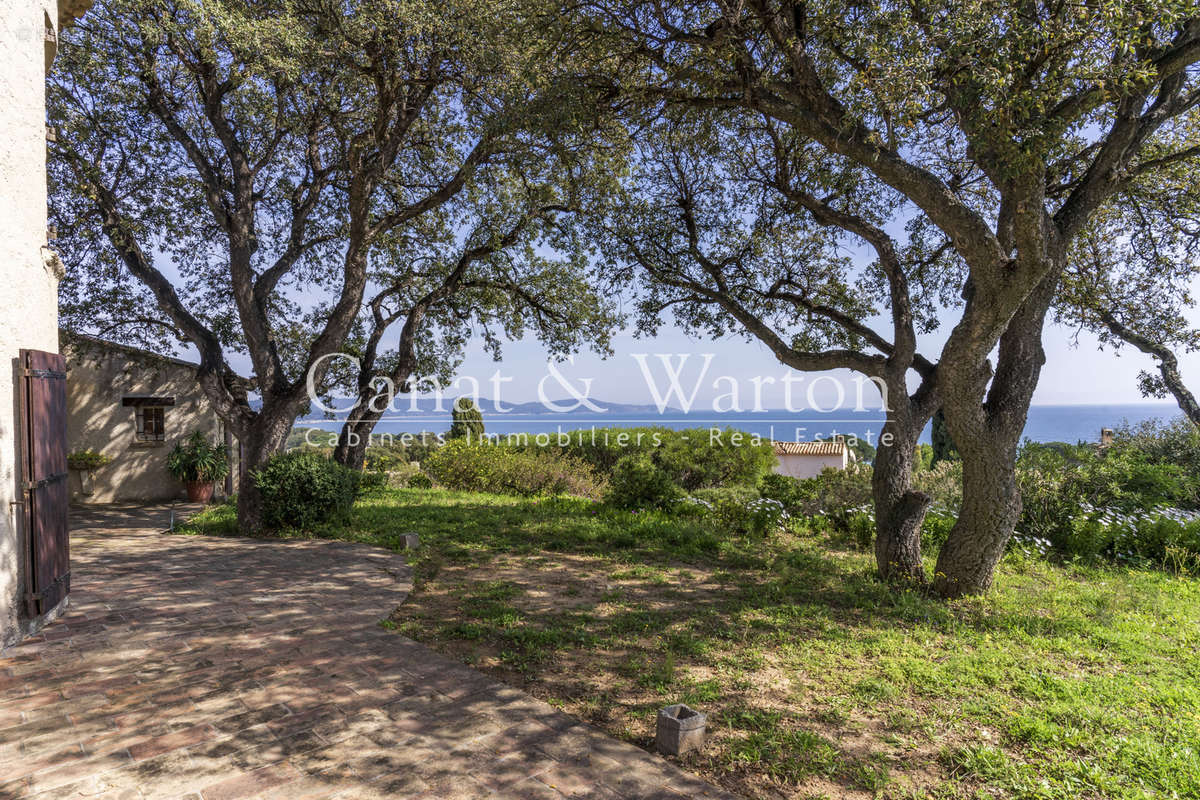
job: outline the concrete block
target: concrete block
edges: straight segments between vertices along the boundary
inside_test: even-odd
[[[684,704],[676,704],[662,708],[657,716],[656,748],[660,753],[679,756],[691,751],[701,749],[704,743],[706,726],[706,715],[696,711]]]
[[[418,548],[420,544],[419,536],[415,533],[403,533],[405,534],[400,534],[398,544],[400,550],[414,550]]]

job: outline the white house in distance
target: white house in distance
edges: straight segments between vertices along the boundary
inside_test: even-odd
[[[824,469],[845,470],[855,459],[845,440],[834,440],[795,442],[772,441],[777,461],[773,471],[778,474],[800,479],[817,477]]]

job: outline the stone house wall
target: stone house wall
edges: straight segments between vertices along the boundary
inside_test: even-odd
[[[112,462],[88,474],[71,469],[70,484],[72,503],[155,502],[175,500],[184,496],[184,487],[166,471],[166,456],[175,443],[200,430],[211,442],[222,443],[225,427],[195,379],[196,364],[94,339],[73,337],[63,343],[67,364],[68,451],[91,449],[110,457]],[[162,439],[138,438],[136,423],[139,406],[162,407],[163,432]],[[217,495],[223,495],[223,483],[217,483]],[[233,455],[236,463],[236,443]]]

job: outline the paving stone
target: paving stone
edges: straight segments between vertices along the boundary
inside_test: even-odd
[[[729,797],[655,756],[612,739],[550,706],[377,625],[407,596],[412,574],[398,553],[344,542],[163,536],[167,507],[79,509],[72,517],[73,596],[67,613],[40,635],[0,655],[0,798],[119,800],[319,800],[415,800],[563,800],[568,797],[622,800]]]

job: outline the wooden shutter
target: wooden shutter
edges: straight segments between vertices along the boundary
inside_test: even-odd
[[[25,493],[25,526],[27,533],[27,574],[26,605],[29,616],[38,616],[52,610],[68,595],[70,580],[69,553],[66,410],[66,370],[64,357],[56,353],[28,350],[20,350],[21,385],[20,398],[22,427],[21,458],[22,483]]]

